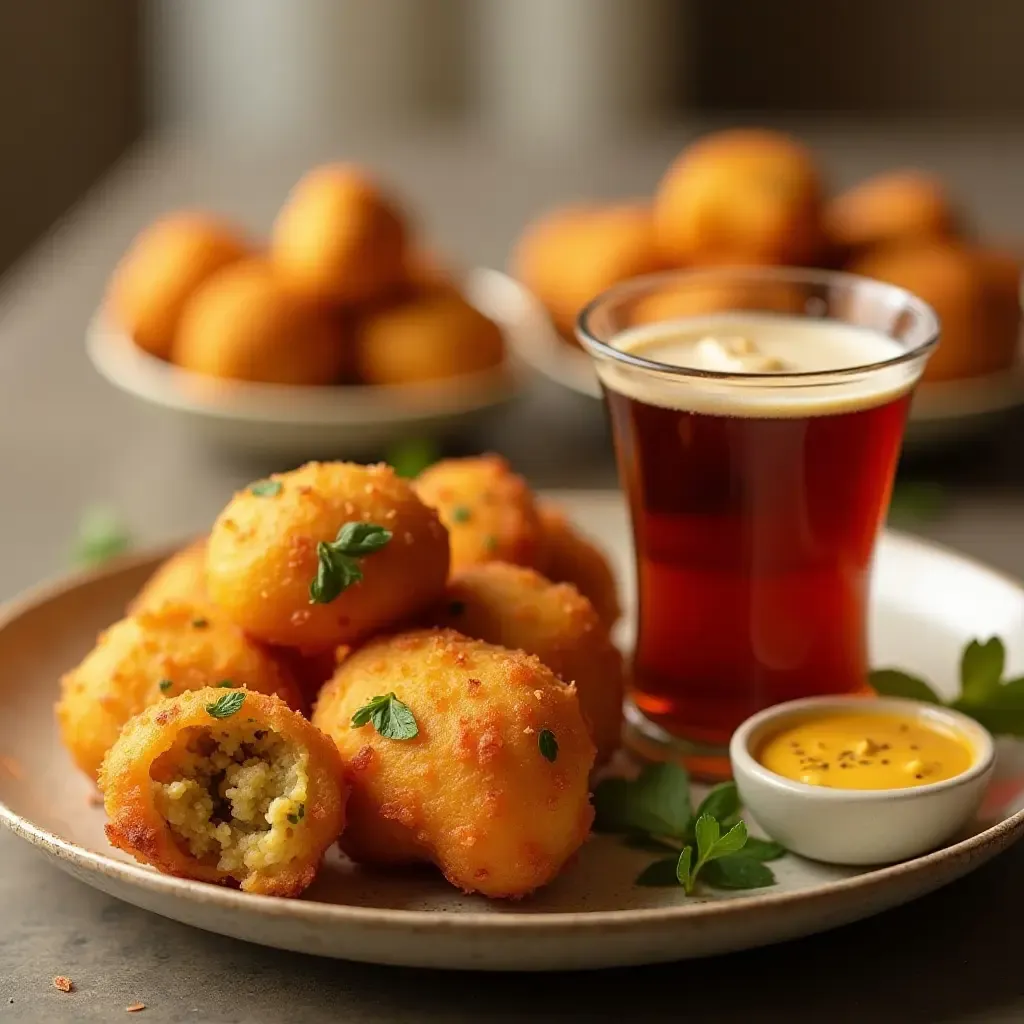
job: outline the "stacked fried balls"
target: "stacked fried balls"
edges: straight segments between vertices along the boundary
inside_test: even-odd
[[[785,266],[841,269],[904,287],[933,306],[942,322],[942,343],[925,368],[924,381],[944,381],[983,376],[1005,370],[1020,356],[1021,254],[977,238],[963,209],[939,177],[913,168],[883,172],[832,196],[814,154],[797,139],[771,130],[739,129],[709,133],[684,149],[665,173],[652,199],[646,202],[567,205],[547,211],[526,227],[511,256],[511,270],[547,308],[560,337],[573,344],[576,318],[584,305],[604,290],[640,274],[686,268]],[[742,309],[760,309],[782,313],[802,312],[808,296],[777,282],[739,284],[723,272],[718,286],[710,273],[708,287],[671,287],[648,296],[631,311],[629,326]]]
[[[63,742],[75,762],[102,790],[110,843],[163,872],[267,895],[297,896],[311,883],[332,845],[363,866],[432,863],[457,888],[495,898],[519,898],[552,881],[586,841],[593,817],[589,790],[593,769],[611,756],[619,742],[624,668],[609,632],[620,614],[614,578],[603,554],[556,509],[542,505],[502,458],[486,456],[438,463],[410,482],[383,465],[312,463],[252,484],[232,497],[209,531],[163,564],[77,667],[64,676],[56,712]]]
[[[498,327],[465,299],[456,279],[438,260],[418,249],[412,226],[400,203],[364,168],[347,163],[315,167],[296,185],[277,216],[267,245],[257,245],[239,228],[216,215],[192,210],[167,214],[137,236],[111,278],[105,306],[107,318],[148,354],[205,377],[294,386],[363,385],[416,385],[472,375],[498,366],[504,360],[504,343]]]

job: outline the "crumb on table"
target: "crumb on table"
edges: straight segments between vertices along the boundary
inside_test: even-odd
[[[53,984],[55,988],[64,993],[69,993],[73,991],[74,986],[72,980],[66,976],[57,976],[53,978]]]
[[[140,1012],[146,1009],[145,1004],[140,1002],[136,1002],[126,1007],[126,1012],[131,1013],[135,1013]]]

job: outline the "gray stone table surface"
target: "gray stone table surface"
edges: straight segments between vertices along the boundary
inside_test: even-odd
[[[0,1021],[103,1021],[121,1018],[127,1005],[141,999],[146,1021],[294,1021],[663,1020],[770,1020],[991,1021],[1024,1019],[1024,979],[1015,956],[1024,916],[1024,845],[967,879],[913,905],[828,935],[713,961],[585,975],[532,977],[457,975],[367,967],[276,952],[195,931],[114,901],[61,874],[5,832],[0,835]],[[63,570],[82,508],[99,502],[116,510],[143,545],[202,530],[234,487],[274,467],[199,448],[167,420],[114,391],[91,371],[82,348],[83,329],[114,263],[135,232],[160,211],[187,204],[217,208],[262,233],[291,183],[312,161],[350,155],[377,167],[407,195],[433,244],[468,264],[500,265],[523,221],[545,204],[589,196],[638,195],[649,191],[692,127],[623,140],[611,147],[507,154],[473,137],[441,132],[391,139],[305,142],[263,153],[214,155],[173,139],[147,143],[122,163],[0,285],[0,598]],[[1024,241],[1024,132],[998,126],[794,125],[816,144],[839,184],[890,165],[925,164],[945,174],[967,200],[981,231]],[[969,449],[905,469],[908,474],[944,481],[949,498],[945,514],[917,528],[1016,575],[1024,576],[1024,423],[1016,422]],[[488,432],[462,442],[466,449],[488,447],[506,452],[538,487],[604,487],[615,483],[605,430],[598,406],[539,382]],[[51,978],[61,972],[74,978],[77,992],[64,996],[52,989]]]

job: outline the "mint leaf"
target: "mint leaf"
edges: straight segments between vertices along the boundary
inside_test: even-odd
[[[355,712],[351,721],[353,727],[362,727],[371,722],[378,733],[385,738],[400,740],[412,739],[418,735],[418,725],[410,708],[396,697],[396,693],[392,692],[386,695],[377,695]]]
[[[697,818],[694,828],[698,857],[698,866],[709,857],[714,846],[720,838],[720,827],[716,819],[709,815],[705,814]]]
[[[634,884],[645,887],[675,887],[680,884],[677,878],[677,866],[678,856],[674,855],[667,858],[655,861],[644,869],[636,878]]]
[[[690,820],[689,779],[684,769],[677,765],[665,763],[646,766],[636,780],[617,778],[603,780],[597,787],[594,794],[596,816],[595,827],[598,831],[616,833],[642,833],[646,835],[684,837]]]
[[[925,682],[919,678],[898,670],[890,669],[878,669],[870,672],[868,679],[870,685],[878,695],[904,698],[939,704],[942,702],[937,693]]]
[[[716,785],[707,795],[698,807],[696,814],[698,818],[706,814],[715,818],[721,824],[732,818],[739,813],[741,806],[739,795],[735,782],[728,781]]]
[[[748,835],[746,842],[742,849],[743,855],[764,862],[772,861],[782,858],[787,852],[784,846],[776,842],[762,839]]]
[[[694,876],[691,870],[691,864],[693,851],[691,846],[685,846],[677,858],[675,872],[677,883],[683,886],[688,895],[692,892],[694,881]]]
[[[969,703],[961,701],[955,701],[949,706],[971,717],[995,735],[1024,736],[1024,709],[1012,706],[1006,707],[999,706],[998,697],[993,697],[989,704],[983,705]]]
[[[960,669],[961,687],[961,699],[967,703],[985,702],[999,687],[1005,666],[1006,655],[1004,643],[996,636],[985,642],[973,640],[964,648]]]
[[[643,850],[648,852],[677,854],[679,849],[676,845],[642,833],[626,835],[623,841],[625,846],[632,849]]]
[[[716,841],[705,859],[710,861],[734,854],[743,848],[747,841],[747,829],[745,823],[741,821]]]
[[[685,837],[691,819],[689,777],[683,767],[670,763],[646,765],[635,781],[617,778],[606,779],[599,784],[594,793],[595,827],[598,831],[616,833],[634,833],[681,838]]]
[[[772,870],[755,858],[739,853],[709,862],[704,867],[701,877],[706,884],[714,888],[740,890],[767,887],[775,884],[776,880]]]
[[[217,701],[206,705],[205,709],[210,716],[217,719],[222,719],[232,716],[240,710],[244,702],[246,695],[245,690],[235,690],[221,696]]]
[[[898,483],[893,489],[888,514],[890,520],[899,523],[920,525],[941,517],[947,509],[948,497],[944,488],[938,483],[919,481]]]

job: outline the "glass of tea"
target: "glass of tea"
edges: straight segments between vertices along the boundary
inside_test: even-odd
[[[578,318],[578,338],[594,359],[609,410],[621,483],[629,501],[635,547],[638,624],[629,707],[630,743],[648,753],[681,755],[692,771],[709,778],[729,774],[726,747],[731,733],[748,715],[775,703],[809,695],[858,693],[867,691],[867,606],[873,550],[888,504],[913,389],[938,338],[938,319],[929,306],[901,288],[837,272],[783,268],[724,268],[653,275],[623,283],[595,299]]]

